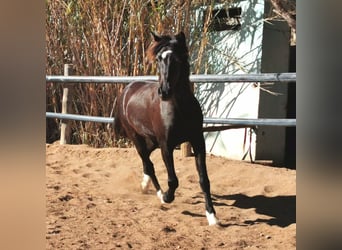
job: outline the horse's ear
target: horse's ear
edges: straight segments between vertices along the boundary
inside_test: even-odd
[[[183,31],[182,31],[176,35],[176,37],[177,41],[178,41],[183,44],[186,44],[186,39],[185,35]]]
[[[157,35],[155,32],[151,31],[154,41],[158,42],[162,40],[161,36]]]
[[[186,41],[185,35],[183,31],[182,31],[180,32],[176,35],[176,37],[177,41],[184,46],[186,46],[186,44],[185,39]]]

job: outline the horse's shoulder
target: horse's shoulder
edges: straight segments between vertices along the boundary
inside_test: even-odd
[[[125,90],[126,92],[133,91],[135,92],[136,91],[139,89],[153,88],[157,86],[158,86],[158,82],[152,81],[133,81],[126,86]]]
[[[129,82],[129,86],[128,84],[127,87],[130,86],[139,85],[137,86],[144,85],[142,86],[149,85],[156,85],[159,83],[156,81],[134,81],[130,83]]]

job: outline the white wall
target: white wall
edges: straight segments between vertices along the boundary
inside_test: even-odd
[[[261,73],[262,42],[263,26],[264,0],[257,0],[255,1],[237,1],[229,7],[242,7],[241,24],[241,29],[237,31],[232,31],[210,32],[208,36],[209,41],[209,45],[206,51],[207,64],[203,68],[203,73],[214,74],[218,74]],[[259,96],[259,87],[253,83],[209,83],[207,84],[196,84],[195,94],[202,106],[204,117],[210,117],[233,118],[258,118]],[[205,133],[207,152],[217,155],[223,156],[234,159],[242,159],[249,145],[249,136],[247,130],[247,143],[244,149],[245,129],[232,129],[219,132],[211,132]],[[254,158],[255,152],[255,134],[253,134],[252,141],[252,153]]]

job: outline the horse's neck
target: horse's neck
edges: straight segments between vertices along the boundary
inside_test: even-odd
[[[194,95],[190,84],[189,77],[187,77],[183,79],[180,79],[178,87],[175,91],[174,99],[175,105],[175,106],[179,108],[180,107],[183,109],[190,104],[188,103],[193,101]]]
[[[183,96],[188,94],[192,95],[192,91],[189,78],[190,71],[190,67],[188,62],[187,61],[183,63],[182,68],[183,69],[181,74],[180,77],[179,82],[177,85],[177,91],[180,91],[177,93],[183,93],[179,96]]]

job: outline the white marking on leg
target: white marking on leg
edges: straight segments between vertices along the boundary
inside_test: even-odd
[[[149,185],[151,181],[151,180],[150,176],[149,176],[145,174],[143,175],[143,179],[141,183],[141,187],[142,193],[147,193]]]
[[[165,203],[163,199],[163,194],[162,190],[158,190],[157,192],[157,196],[161,201],[162,204],[166,204]]]
[[[215,225],[219,223],[217,222],[219,222],[214,213],[210,213],[206,211],[206,215],[209,225]]]

